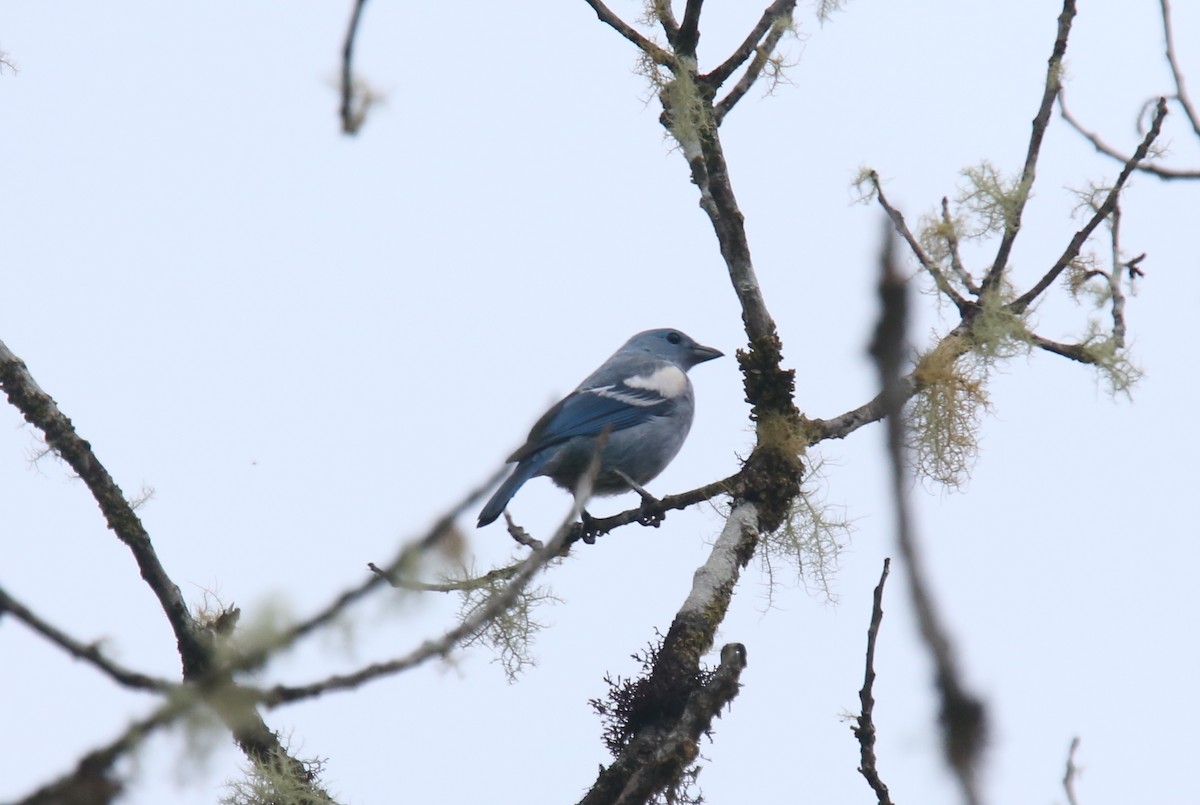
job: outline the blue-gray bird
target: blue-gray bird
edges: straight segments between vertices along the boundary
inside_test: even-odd
[[[633,336],[570,394],[545,413],[534,425],[525,444],[506,460],[518,465],[483,508],[477,521],[480,527],[495,521],[522,485],[535,476],[547,476],[557,485],[572,492],[593,458],[598,436],[607,432],[593,489],[594,494],[609,495],[631,490],[630,479],[639,487],[656,477],[678,453],[690,429],[694,411],[694,391],[686,371],[698,364],[722,356],[721,351],[699,344],[685,334],[675,329],[654,329]]]

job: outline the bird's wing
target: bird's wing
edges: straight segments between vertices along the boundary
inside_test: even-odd
[[[613,383],[578,389],[550,409],[534,426],[526,443],[509,457],[509,461],[521,461],[546,448],[578,436],[595,436],[606,430],[612,432],[635,426],[656,417],[668,415],[675,408],[675,400],[664,395],[654,388],[641,387],[618,381]],[[631,379],[636,384],[637,376]]]

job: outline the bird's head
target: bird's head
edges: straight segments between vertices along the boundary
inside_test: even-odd
[[[644,352],[654,357],[669,361],[687,370],[700,363],[714,359],[724,354],[718,350],[700,344],[684,333],[675,329],[663,328],[641,332],[634,336],[622,347],[621,352]]]

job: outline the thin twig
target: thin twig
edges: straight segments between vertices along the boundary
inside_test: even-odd
[[[360,89],[353,73],[353,54],[363,10],[367,0],[354,0],[354,6],[343,44],[342,57],[340,114],[343,132],[350,135],[357,134],[364,122],[367,109],[370,104],[369,98],[365,92]]]
[[[1029,333],[1033,345],[1044,350],[1084,364],[1096,364],[1095,355],[1089,350],[1085,344],[1072,344],[1057,342],[1043,337],[1035,333]]]
[[[1068,109],[1065,102],[1065,93],[1060,91],[1058,100],[1059,104],[1060,116],[1083,137],[1089,141],[1098,152],[1123,163],[1128,163],[1131,158],[1127,155],[1121,153],[1101,139],[1098,134],[1085,128],[1082,124]],[[1182,170],[1163,167],[1153,162],[1139,162],[1136,167],[1137,170],[1165,180],[1186,179],[1200,179],[1200,170]]]
[[[1020,315],[1040,296],[1077,257],[1084,244],[1096,227],[1111,214],[1117,203],[1121,191],[1138,164],[1145,159],[1152,145],[1159,135],[1167,112],[1166,98],[1159,98],[1151,127],[1133,154],[1124,166],[1102,204],[1098,207],[1089,221],[1075,235],[1063,253],[1047,273],[1028,291],[1009,304],[1009,309],[1015,314]]]
[[[394,574],[390,575],[372,562],[367,565],[371,572],[382,578],[393,588],[425,592],[460,592],[480,589],[492,586],[498,581],[510,580],[520,569],[521,563],[495,568],[479,577],[467,578],[439,583],[422,582],[400,578]]]
[[[828,439],[844,439],[862,427],[883,420],[889,413],[882,391],[873,398],[861,406],[828,419],[811,419],[806,422],[807,444],[811,446]],[[897,380],[897,391],[905,401],[915,395],[920,389],[913,372]]]
[[[677,61],[674,56],[644,36],[608,8],[602,0],[585,0],[593,9],[600,20],[611,27],[633,44],[655,63],[674,70]]]
[[[880,206],[884,209],[896,230],[903,238],[924,269],[929,273],[939,291],[953,303],[961,315],[965,315],[973,307],[949,282],[939,267],[928,255],[908,227],[902,213],[890,204],[882,189],[877,172],[871,170],[868,175]]]
[[[1079,769],[1075,762],[1076,753],[1082,740],[1077,736],[1072,739],[1069,750],[1064,775],[1062,782],[1067,799],[1069,805],[1078,805],[1075,789],[1075,782],[1079,774]]]
[[[951,264],[951,268],[968,292],[978,297],[981,290],[964,266],[959,249],[959,243],[954,222],[949,210],[949,203],[947,198],[943,196],[941,204],[943,223]]]
[[[890,569],[890,558],[885,558],[880,579],[874,591],[872,614],[869,626],[865,665],[864,683],[859,693],[861,712],[855,720],[856,725],[851,728],[860,744],[861,765],[858,769],[876,794],[879,805],[891,805],[889,789],[879,776],[875,751],[876,729],[873,719],[874,698],[873,693],[873,684],[875,680],[874,659],[878,635],[883,616],[882,601],[884,588]]]
[[[127,669],[105,656],[95,643],[85,644],[77,640],[40,618],[28,608],[16,600],[0,587],[0,614],[9,613],[54,644],[58,646],[74,657],[88,662],[123,686],[135,689],[154,691],[168,691],[178,686],[166,680]]]
[[[235,670],[248,670],[259,666],[308,635],[335,620],[350,606],[384,583],[408,589],[431,591],[444,591],[436,585],[421,585],[416,582],[399,582],[400,571],[408,568],[456,527],[455,522],[465,511],[473,507],[483,496],[507,472],[507,468],[501,468],[485,481],[472,489],[432,524],[423,535],[405,544],[389,564],[382,568],[368,562],[368,569],[373,573],[356,585],[344,591],[311,616],[288,627],[273,640],[239,657],[230,667]]]
[[[1076,13],[1075,0],[1065,0],[1058,21],[1057,34],[1047,68],[1043,94],[1038,111],[1033,121],[1030,139],[1012,210],[1006,212],[1006,223],[997,254],[982,283],[982,292],[986,292],[998,284],[1006,269],[1010,254],[1021,225],[1021,219],[1035,180],[1037,161],[1061,82],[1063,58],[1065,54],[1073,19]]]
[[[1171,21],[1169,0],[1160,0],[1166,53],[1165,53],[1176,87],[1176,97],[1183,109],[1197,137],[1200,137],[1200,118],[1191,102],[1186,90],[1182,71],[1179,66],[1174,47],[1174,40]]]
[[[773,25],[763,42],[756,47],[753,59],[739,80],[724,98],[714,105],[714,118],[718,126],[722,123],[725,116],[745,95],[761,76],[764,69],[770,60],[779,42],[788,29],[786,25]]]
[[[668,495],[658,500],[658,506],[662,511],[681,510],[696,504],[725,494],[737,496],[743,488],[744,484],[743,472],[728,477],[689,491],[673,495]],[[593,537],[602,536],[620,527],[637,522],[644,513],[642,508],[638,507],[604,518],[593,518],[589,523],[588,534]],[[572,534],[571,543],[584,536],[581,532]]]
[[[594,454],[589,469],[578,482],[573,507],[552,538],[540,549],[531,553],[519,566],[504,589],[491,597],[458,625],[434,640],[428,640],[404,656],[380,663],[374,663],[349,674],[331,676],[310,684],[299,686],[278,685],[252,692],[257,700],[270,707],[319,696],[331,692],[354,689],[365,683],[413,668],[435,657],[446,655],[455,647],[475,634],[486,624],[511,607],[536,574],[561,555],[568,542],[574,523],[590,495],[599,464],[601,441]]]
[[[795,0],[777,0],[765,9],[759,20],[735,51],[720,65],[701,78],[715,91],[748,59],[754,54],[758,45],[780,18],[791,18],[796,4]]]
[[[537,550],[544,546],[542,542],[533,537],[529,534],[527,530],[515,522],[507,510],[503,512],[507,533],[512,537],[515,542],[533,550]]]

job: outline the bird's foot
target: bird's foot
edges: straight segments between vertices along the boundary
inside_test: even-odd
[[[665,519],[666,510],[661,501],[626,474],[616,469],[615,473],[623,479],[642,499],[642,503],[639,509],[637,522],[644,526],[659,527]]]
[[[581,522],[576,525],[577,537],[587,544],[594,544],[600,531],[596,518],[592,517],[585,509],[581,513]]]
[[[637,522],[642,525],[658,528],[665,519],[666,512],[665,508],[660,500],[648,494],[643,494],[642,503],[638,511],[638,517]]]

